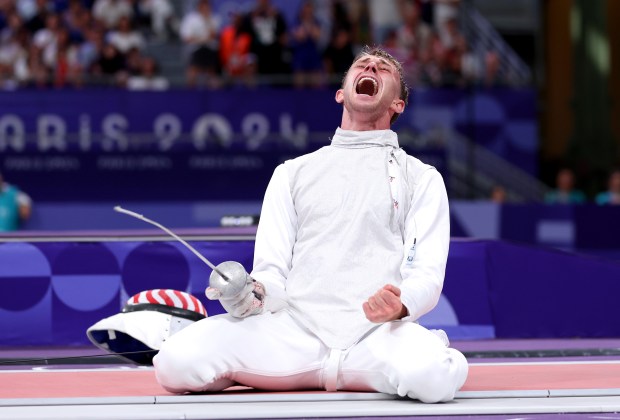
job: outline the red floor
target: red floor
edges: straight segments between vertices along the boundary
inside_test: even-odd
[[[152,370],[130,369],[126,370],[16,371],[8,371],[0,372],[0,399],[17,398],[64,398],[87,397],[120,397],[170,395],[159,386]],[[470,366],[470,373],[462,391],[544,390],[561,389],[620,389],[620,362],[608,363],[570,363],[566,364],[546,363],[527,364],[519,363],[502,365],[486,364],[474,364]]]

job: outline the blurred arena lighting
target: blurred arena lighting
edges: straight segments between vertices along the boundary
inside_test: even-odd
[[[221,227],[238,227],[257,226],[259,221],[259,215],[226,215],[221,218],[220,223]]]

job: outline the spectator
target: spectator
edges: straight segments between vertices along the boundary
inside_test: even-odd
[[[54,76],[54,86],[58,88],[71,84],[75,86],[81,83],[81,69],[78,58],[78,48],[71,40],[69,32],[65,27],[57,32],[55,65],[53,70]]]
[[[342,78],[348,69],[355,56],[351,34],[352,26],[345,7],[341,1],[335,0],[332,4],[332,29],[329,42],[323,54],[324,66],[328,74],[332,76],[330,83],[336,86],[341,84]]]
[[[46,18],[45,27],[39,30],[34,34],[33,43],[41,52],[43,62],[47,68],[51,70],[55,67],[57,55],[57,39],[58,33],[61,27],[59,14],[49,13]]]
[[[190,58],[187,73],[187,82],[189,86],[194,86],[201,72],[208,75],[207,81],[211,87],[215,87],[219,86],[219,80],[218,33],[220,25],[220,19],[212,13],[211,5],[209,0],[200,0],[197,5],[196,10],[191,12],[184,17],[181,23],[180,31],[180,35],[185,44],[190,48]]]
[[[29,37],[26,29],[21,29],[16,32],[7,33],[8,39],[3,40],[0,44],[0,88],[5,89],[13,89],[17,87],[19,80],[16,75],[16,68],[26,59],[27,55],[26,48],[28,44]]]
[[[428,48],[421,51],[419,72],[419,78],[422,83],[433,86],[440,86],[443,81],[443,72],[446,65],[447,53],[436,31],[432,31],[430,38]]]
[[[396,30],[396,44],[398,49],[406,53],[402,58],[403,72],[406,82],[413,87],[419,83],[421,74],[421,63],[426,51],[428,51],[432,30],[430,26],[420,19],[420,5],[415,2],[401,2],[401,6],[400,10],[403,17],[403,24]]]
[[[401,10],[403,17],[403,25],[400,26],[397,31],[398,44],[400,48],[409,51],[413,60],[418,60],[422,50],[427,50],[432,32],[431,27],[422,21],[420,17],[420,8],[418,4],[412,2],[404,4]]]
[[[19,16],[21,20],[21,17],[17,12],[16,6],[15,4],[15,0],[0,0],[0,30],[4,29],[7,24],[8,17],[12,14],[18,14],[18,18]]]
[[[463,36],[458,42],[456,47],[460,54],[461,58],[461,65],[460,63],[462,77],[465,84],[470,84],[477,83],[481,77],[481,67],[477,57]]]
[[[336,76],[332,82],[337,85],[340,84],[340,80],[348,69],[345,63],[351,63],[354,57],[353,46],[349,33],[343,28],[338,28],[330,41],[330,42],[323,55],[325,66],[329,74]]]
[[[575,176],[573,171],[567,168],[563,168],[558,173],[556,179],[556,189],[548,193],[545,197],[545,203],[550,204],[581,204],[586,202],[586,196],[582,191],[575,189]]]
[[[117,29],[115,31],[111,31],[108,36],[108,42],[114,46],[121,54],[126,55],[130,50],[135,49],[139,51],[143,49],[145,45],[145,40],[140,32],[132,28],[130,19],[126,16],[120,18]]]
[[[243,23],[243,18],[241,14],[234,12],[230,14],[230,23],[222,30],[220,38],[220,60],[221,66],[225,75],[233,79],[244,79],[248,84],[252,84],[252,79],[256,71],[256,59],[250,52],[251,39],[250,35],[241,31],[241,26]]]
[[[78,63],[83,73],[89,73],[93,71],[93,67],[100,57],[104,46],[104,32],[101,28],[94,26],[86,29],[84,33],[84,41],[78,45],[78,50],[77,55]]]
[[[169,83],[167,79],[159,75],[156,61],[151,57],[142,57],[141,62],[141,70],[140,74],[128,77],[127,88],[131,90],[149,90],[160,91],[168,89]]]
[[[337,32],[341,29],[351,33],[353,29],[353,25],[347,9],[343,1],[344,0],[334,0],[331,4],[331,14],[332,28],[330,36],[331,40]]]
[[[444,37],[451,36],[445,33],[451,31],[445,24],[451,20],[458,20],[460,0],[433,0],[433,21],[435,29],[438,31],[443,42],[446,42]],[[446,45],[451,46],[447,42]]]
[[[410,58],[410,51],[402,47],[401,46],[398,41],[398,35],[396,30],[390,30],[386,35],[383,44],[383,48],[398,61],[402,64],[403,72],[405,71],[406,67],[404,63],[408,62]]]
[[[294,77],[294,84],[298,87],[311,86],[316,87],[320,85],[320,72],[322,68],[321,56],[319,50],[319,40],[321,36],[321,28],[314,14],[314,8],[311,0],[306,0],[302,5],[299,12],[298,21],[292,32],[293,71]]]
[[[279,10],[272,5],[270,0],[256,0],[256,5],[252,11],[247,15],[244,21],[243,30],[249,34],[252,40],[251,47],[251,51],[257,60],[257,72],[264,75],[285,74],[290,72],[290,60],[288,56],[287,43],[287,27],[285,19]]]
[[[12,39],[15,34],[23,28],[23,22],[20,16],[14,10],[5,15],[5,23],[4,27],[0,31],[0,44],[3,44],[7,42]]]
[[[114,46],[109,43],[105,43],[102,48],[102,52],[99,58],[93,67],[93,73],[98,76],[102,77],[104,83],[109,84],[111,80],[114,83],[118,83],[119,79],[118,75],[125,70],[125,61],[122,55],[118,52]]]
[[[502,204],[506,202],[507,194],[507,193],[504,187],[500,185],[494,185],[491,191],[490,197],[490,201],[498,204]]]
[[[64,26],[69,30],[71,39],[80,42],[84,41],[85,33],[89,27],[92,27],[93,23],[92,14],[83,4],[81,0],[71,0],[67,9],[62,14],[62,21]]]
[[[506,81],[502,75],[500,69],[500,59],[499,54],[495,51],[491,50],[486,52],[484,59],[485,67],[483,82],[483,86],[487,88],[491,88],[505,85]]]
[[[461,51],[457,48],[453,47],[446,51],[444,65],[442,69],[441,84],[445,86],[461,88],[465,86],[465,80],[462,71],[462,56]]]
[[[28,47],[28,51],[24,61],[19,61],[16,70],[17,79],[25,86],[33,86],[37,88],[44,88],[49,85],[50,77],[49,70],[45,65],[42,58],[41,51],[34,45],[30,44]]]
[[[460,31],[458,21],[456,16],[447,19],[443,24],[443,29],[438,31],[439,36],[441,41],[445,48],[450,49],[456,48],[461,41],[463,37],[462,33]]]
[[[33,34],[42,29],[46,26],[47,18],[48,14],[52,12],[49,7],[47,0],[36,0],[35,4],[29,7],[23,7],[29,2],[19,1],[17,2],[18,8],[22,17],[26,22],[26,28]]]
[[[136,48],[131,48],[127,53],[123,55],[125,60],[125,70],[128,75],[138,75],[142,73],[144,56],[142,55],[141,51]]]
[[[30,69],[29,60],[29,50],[31,47],[30,43],[31,39],[29,32],[23,26],[17,33],[16,38],[19,48],[18,52],[15,57],[13,63],[13,79],[11,83],[13,87],[23,86],[28,84],[32,74],[36,74],[36,69]],[[47,80],[47,75],[43,66],[41,64],[42,76],[45,84]]]
[[[363,45],[375,44],[375,37],[373,33],[372,14],[370,10],[370,6],[368,1],[346,1],[346,9],[349,20],[352,24],[352,29],[351,38],[354,45],[358,48]],[[400,23],[400,17],[398,21]]]
[[[5,182],[0,172],[0,231],[4,232],[17,230],[22,223],[29,219],[31,214],[32,204],[31,198],[25,193],[15,186]]]
[[[96,0],[93,6],[93,14],[94,18],[102,22],[107,29],[111,29],[117,27],[122,17],[128,17],[131,19],[133,16],[133,11],[131,3],[129,0]]]
[[[168,39],[173,31],[173,28],[175,24],[175,15],[171,4],[169,0],[139,0],[137,7],[141,15],[146,18],[152,33],[157,39],[164,40]]]
[[[402,23],[402,17],[398,5],[398,0],[368,0],[370,21],[371,28],[375,42],[383,44],[389,35],[399,27]]]
[[[619,168],[612,171],[609,176],[608,180],[608,184],[607,191],[602,192],[598,194],[595,198],[595,202],[600,205],[620,205],[620,168]]]

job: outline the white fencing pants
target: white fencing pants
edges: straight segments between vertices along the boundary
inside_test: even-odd
[[[346,350],[333,350],[324,345],[318,338],[295,321],[287,311],[237,319],[225,314],[207,318],[190,325],[166,340],[153,361],[158,382],[170,392],[183,392],[217,391],[238,384],[265,390],[288,390],[317,389],[359,391],[374,391],[405,396],[426,402],[452,401],[457,390],[464,384],[468,370],[467,360],[459,351],[447,347],[434,333],[415,323],[395,321],[381,325],[357,344]]]

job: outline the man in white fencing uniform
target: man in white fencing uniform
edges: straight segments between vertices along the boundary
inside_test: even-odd
[[[446,190],[439,172],[398,148],[397,134],[388,128],[405,108],[408,94],[399,63],[380,48],[364,48],[352,65],[334,99],[343,105],[342,122],[328,146],[277,166],[266,191],[256,241],[252,277],[255,281],[240,298],[220,300],[229,313],[196,322],[167,340],[154,360],[157,377],[162,386],[171,392],[214,391],[238,384],[269,390],[315,389],[384,392],[429,402],[450,401],[466,380],[469,364],[459,351],[449,348],[445,335],[430,331],[414,322],[437,304],[442,288],[449,244],[449,216]]]

